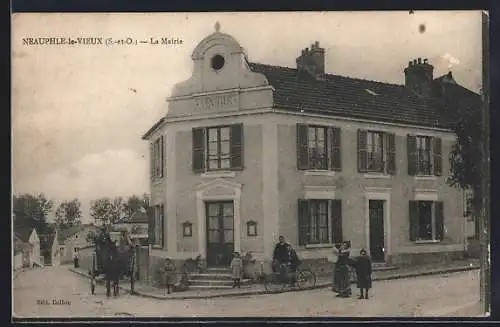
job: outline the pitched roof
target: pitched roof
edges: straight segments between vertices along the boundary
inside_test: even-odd
[[[35,228],[27,227],[17,227],[14,232],[16,237],[17,237],[22,241],[27,243],[28,241],[29,243],[29,239],[34,229]]]
[[[148,215],[142,211],[140,210],[135,211],[131,216],[122,218],[122,219],[117,222],[117,223],[122,224],[128,224],[126,223],[135,224],[143,224],[148,223]]]
[[[22,249],[26,249],[31,247],[31,244],[28,243],[19,238],[20,237],[15,236],[14,239],[14,254],[16,255],[21,252],[24,250]]]
[[[303,74],[299,74],[297,69],[256,63],[249,63],[250,70],[265,75],[274,90],[274,107],[297,112],[304,112],[388,122],[410,124],[431,127],[448,128],[452,122],[443,115],[440,103],[435,97],[420,97],[409,91],[402,85],[392,84],[328,74],[326,74],[324,80],[316,80]],[[465,95],[477,95],[468,89]],[[445,79],[442,77],[434,81],[438,83]]]
[[[85,228],[81,225],[76,225],[78,226],[73,226],[66,228],[62,229],[58,229],[57,238],[57,239],[60,244],[70,237],[84,229]]]

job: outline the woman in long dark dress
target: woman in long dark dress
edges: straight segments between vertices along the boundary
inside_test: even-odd
[[[368,292],[372,285],[372,276],[371,278],[372,270],[372,265],[371,260],[367,253],[365,249],[360,250],[360,255],[355,261],[355,266],[356,272],[357,286],[360,290],[360,294],[359,299],[364,299],[362,298],[368,299]],[[364,289],[365,293],[362,293]]]
[[[335,265],[334,280],[333,286],[332,290],[337,293],[337,297],[348,297],[352,294],[350,282],[349,267],[347,266],[351,264],[349,249],[350,247],[349,242],[345,242],[337,246],[336,247],[338,253],[338,257]]]

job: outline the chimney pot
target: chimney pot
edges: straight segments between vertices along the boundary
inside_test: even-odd
[[[319,46],[319,41],[315,41],[315,45],[317,49]]]
[[[307,54],[309,50],[309,48],[305,48],[305,53]]]
[[[418,64],[417,63],[417,59],[414,59],[413,62],[414,65]]]
[[[428,59],[426,57],[423,62],[425,63],[423,64],[427,64],[428,63]]]
[[[421,58],[419,56],[418,60],[418,64],[421,64]]]
[[[306,52],[306,51],[304,48],[301,53],[303,56]]]
[[[409,61],[408,66],[411,67],[413,66],[413,62],[411,61]]]

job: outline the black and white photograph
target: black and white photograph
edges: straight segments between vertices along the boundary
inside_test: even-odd
[[[80,321],[91,318],[164,318],[383,317],[488,317],[490,293],[489,160],[488,13],[484,11],[404,11],[137,13],[12,13],[12,113],[12,318],[71,318]]]

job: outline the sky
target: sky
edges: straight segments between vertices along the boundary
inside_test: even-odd
[[[192,70],[191,53],[199,42],[214,31],[214,25],[218,20],[222,32],[232,35],[246,51],[249,61],[295,68],[295,60],[302,50],[317,40],[326,52],[325,68],[328,73],[399,84],[404,84],[404,69],[409,61],[418,57],[427,58],[434,67],[434,76],[438,77],[451,70],[456,82],[478,93],[481,86],[481,13],[477,11],[416,11],[412,14],[401,12],[232,13],[85,13],[25,13],[12,15],[12,179],[14,193],[43,193],[56,202],[77,197],[82,202],[83,220],[88,221],[89,201],[102,197],[139,195],[149,192],[148,159],[148,144],[140,138],[156,121],[166,114],[165,100],[170,94],[173,85],[189,78]],[[23,45],[23,37],[89,37],[146,39],[167,37],[183,39],[183,45],[115,45],[111,46],[85,45]]]

